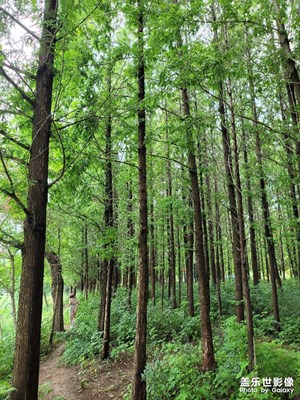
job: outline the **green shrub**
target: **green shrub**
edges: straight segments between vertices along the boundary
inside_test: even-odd
[[[146,366],[145,376],[147,384],[147,393],[149,400],[190,400],[206,398],[202,397],[204,390],[201,380],[201,374],[199,370],[201,365],[201,356],[198,348],[190,344],[181,344],[169,343],[164,345],[162,351],[154,357],[154,361]]]
[[[272,377],[270,378],[278,377],[285,378],[292,377],[294,380],[294,385],[295,391],[292,395],[300,395],[300,354],[290,350],[291,349],[279,347],[276,343],[272,342],[260,342],[256,344],[257,368],[257,372],[258,376],[263,377]]]
[[[63,338],[66,342],[66,349],[61,358],[62,362],[68,365],[72,365],[81,364],[88,360],[95,358],[95,356],[99,354],[102,346],[102,340],[100,332],[97,329],[97,324],[99,301],[98,297],[95,295],[90,295],[88,301],[80,300],[80,306],[78,307],[78,311],[75,323],[75,327],[65,333],[56,335],[59,339]]]
[[[0,400],[9,400],[10,396],[10,393],[14,391],[15,389],[11,387],[8,383],[2,382],[0,382]]]

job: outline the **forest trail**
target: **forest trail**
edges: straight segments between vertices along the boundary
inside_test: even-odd
[[[132,378],[132,359],[125,355],[121,357],[116,361],[109,360],[108,362],[103,362],[99,361],[92,370],[84,374],[79,367],[67,367],[60,364],[59,359],[64,350],[64,344],[59,344],[40,365],[40,378],[39,383],[41,390],[41,394],[45,393],[40,400],[103,400],[108,399],[121,400]]]

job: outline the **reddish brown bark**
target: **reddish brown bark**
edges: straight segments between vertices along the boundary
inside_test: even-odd
[[[21,281],[14,361],[12,386],[16,389],[11,395],[11,400],[37,400],[38,394],[39,363],[42,307],[45,246],[47,196],[48,192],[48,173],[49,147],[51,124],[51,111],[53,76],[55,34],[56,28],[57,0],[49,0],[45,4],[38,70],[36,76],[36,89],[32,130],[32,141],[30,149],[30,159],[28,169],[28,178],[29,186],[28,190],[27,213],[24,225],[24,242],[22,264]]]
[[[183,111],[186,118],[186,136],[188,152],[188,159],[190,176],[191,188],[193,196],[195,235],[195,244],[196,262],[198,274],[201,315],[202,357],[202,371],[210,371],[216,368],[216,364],[214,353],[210,315],[210,302],[209,281],[205,263],[205,252],[203,240],[203,233],[200,196],[196,160],[194,150],[194,145],[192,137],[191,124],[190,119],[191,117],[188,93],[187,88],[182,88],[181,90],[183,106]]]
[[[139,246],[138,285],[136,331],[134,361],[134,369],[131,396],[132,400],[146,400],[146,382],[142,377],[146,364],[146,345],[147,323],[148,282],[148,254],[147,237],[148,221],[147,198],[147,178],[146,155],[146,115],[144,102],[145,98],[145,71],[144,48],[144,27],[143,4],[142,0],[137,0],[138,10],[138,65],[137,69],[138,87],[138,151],[139,173]]]

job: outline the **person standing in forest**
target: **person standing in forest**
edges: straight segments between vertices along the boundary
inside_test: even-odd
[[[76,315],[77,311],[77,306],[78,308],[79,303],[76,298],[74,294],[71,294],[69,297],[69,303],[67,306],[71,308],[69,309],[70,315],[70,327],[72,328],[74,325]]]

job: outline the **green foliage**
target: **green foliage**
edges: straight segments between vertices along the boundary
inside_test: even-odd
[[[244,324],[238,324],[233,316],[223,322],[222,329],[223,339],[217,347],[216,355],[217,365],[216,371],[208,373],[201,373],[201,351],[199,347],[192,344],[166,343],[155,353],[152,361],[148,364],[145,373],[149,400],[171,400],[186,399],[190,400],[241,399],[268,399],[278,397],[278,395],[271,392],[263,393],[259,390],[251,393],[245,393],[240,391],[241,378],[249,378],[250,382],[252,378],[257,377],[263,378],[268,377],[272,378],[277,377],[293,377],[295,388],[294,396],[299,392],[300,355],[286,348],[280,348],[276,343],[258,342],[256,346],[257,364],[256,369],[249,374],[248,369],[246,328]]]
[[[182,342],[183,343],[196,339],[200,336],[200,320],[198,316],[194,317],[189,316],[186,310],[186,304],[183,304],[181,307],[174,310],[166,306],[162,311],[160,305],[155,306],[149,306],[148,311],[149,318],[148,333],[150,342],[156,344],[173,340]]]
[[[14,388],[10,387],[9,384],[0,382],[0,400],[9,400],[10,396],[10,393],[14,391]]]
[[[68,365],[76,365],[85,363],[86,360],[90,360],[94,358],[100,352],[102,340],[100,333],[95,330],[95,328],[81,322],[78,327],[69,331],[65,334],[66,344],[66,349],[61,358],[62,362]]]
[[[300,388],[298,384],[296,384],[300,382],[300,354],[290,350],[289,348],[279,347],[276,343],[272,342],[258,342],[256,346],[257,368],[258,376],[281,377],[293,377],[295,384],[295,394],[300,395]]]
[[[51,382],[47,382],[39,386],[39,390],[38,395],[39,400],[44,400],[46,396],[50,394],[53,391],[51,387]]]
[[[190,344],[180,345],[182,344],[169,343],[164,344],[160,352],[154,356],[154,360],[146,366],[145,376],[147,384],[147,393],[150,400],[167,400],[171,399],[182,400],[186,400],[203,399],[202,395],[204,391],[201,380],[201,374],[199,371],[201,364],[201,351],[196,347]]]
[[[15,333],[13,327],[13,322],[10,310],[11,305],[8,296],[1,296],[0,299],[0,392],[4,399],[6,399],[6,394],[9,393],[10,388],[9,381],[10,381],[13,362],[13,353],[15,338]]]
[[[65,333],[56,334],[59,339],[64,339],[66,343],[66,348],[60,360],[67,365],[73,365],[84,364],[88,360],[94,359],[96,355],[98,355],[101,349],[102,339],[100,334],[97,330],[97,323],[98,307],[99,303],[96,295],[90,295],[88,302],[81,299],[76,318],[75,327],[70,329]]]
[[[6,395],[12,390],[9,384],[11,377],[13,362],[13,356],[15,340],[15,332],[12,326],[12,317],[10,311],[10,300],[4,295],[1,299],[1,307],[0,311],[1,315],[0,322],[0,399],[6,399]],[[45,356],[50,350],[49,341],[52,319],[52,304],[49,304],[47,308],[45,305],[43,312],[42,328],[41,333],[41,356]]]

